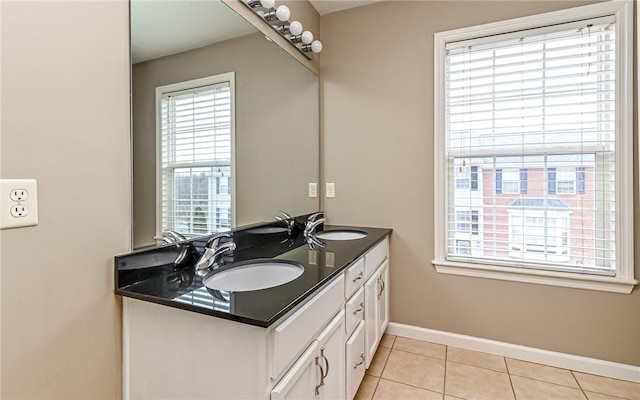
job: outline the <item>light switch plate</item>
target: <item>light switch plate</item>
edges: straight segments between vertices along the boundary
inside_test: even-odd
[[[38,225],[37,183],[35,179],[0,179],[0,229],[16,228],[21,227]]]
[[[310,198],[314,198],[318,197],[318,184],[316,183],[309,183],[308,192],[308,197]]]
[[[335,267],[335,253],[333,252],[328,251],[326,252],[325,253],[325,266],[328,267],[332,268]]]
[[[326,183],[326,197],[329,198],[335,198],[335,183]]]
[[[308,250],[308,263],[311,265],[317,265],[317,260],[318,252],[314,250]]]

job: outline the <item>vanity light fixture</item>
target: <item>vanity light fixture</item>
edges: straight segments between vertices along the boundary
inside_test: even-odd
[[[243,0],[242,3],[249,8],[266,22],[283,37],[293,44],[308,59],[312,58],[311,53],[320,53],[324,47],[319,40],[314,40],[314,36],[312,32],[303,30],[303,26],[299,21],[295,20],[290,23],[288,21],[291,16],[290,10],[286,5],[281,5],[275,8],[275,0]]]
[[[271,10],[266,12],[262,15],[264,19],[268,22],[272,22],[278,20],[284,22],[288,21],[291,15],[290,10],[287,6],[283,5],[279,5],[275,10]]]

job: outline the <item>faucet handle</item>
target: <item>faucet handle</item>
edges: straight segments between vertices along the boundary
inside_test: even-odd
[[[318,212],[313,214],[312,214],[307,218],[308,222],[314,222],[319,218],[324,218],[324,213],[322,212]]]
[[[275,219],[286,224],[287,228],[288,235],[291,236],[295,234],[298,230],[300,228],[297,227],[295,218],[287,213],[283,211],[280,211],[280,215],[276,216]]]
[[[221,238],[231,238],[232,236],[230,232],[223,232],[221,233],[217,233],[212,236],[207,242],[205,246],[205,248],[213,248],[218,247]]]
[[[280,211],[280,215],[277,215],[275,218],[276,220],[281,221],[289,221],[293,219],[293,217],[287,213],[283,211]]]
[[[162,232],[162,243],[170,244],[188,240],[184,235],[178,232],[171,230],[166,230]]]

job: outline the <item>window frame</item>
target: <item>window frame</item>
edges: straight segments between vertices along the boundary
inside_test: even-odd
[[[556,167],[556,174],[555,178],[556,190],[556,194],[561,195],[572,195],[577,194],[577,176],[578,174],[577,167]],[[571,183],[571,190],[564,190],[567,188],[560,184],[566,184]]]
[[[501,171],[501,190],[500,194],[512,195],[516,194],[520,194],[521,190],[521,178],[520,169],[516,168],[502,168]],[[508,183],[512,185],[515,185],[514,190],[506,190],[507,185],[506,187],[505,183]],[[511,179],[506,179],[508,177]]]
[[[235,100],[235,72],[224,73],[206,77],[180,82],[159,86],[155,88],[155,114],[156,161],[156,189],[155,193],[156,199],[156,220],[155,224],[156,235],[155,240],[162,240],[162,98],[164,94],[173,92],[196,89],[200,87],[216,85],[228,82],[230,87],[231,123],[231,157],[230,164],[231,170],[230,185],[231,227],[236,226],[236,164],[235,149],[236,145],[235,140],[235,111],[236,107]],[[214,190],[217,190],[218,185],[216,180]]]
[[[471,168],[468,166],[459,166],[460,169],[456,168],[455,175],[455,180],[456,190],[471,190]]]
[[[633,3],[627,0],[619,1],[614,0],[590,5],[443,32],[434,34],[434,184],[436,188],[448,188],[447,168],[445,154],[445,49],[447,43],[517,31],[525,30],[611,15],[616,15],[616,43],[618,52],[616,56],[616,157],[615,161],[616,207],[615,231],[616,249],[616,276],[607,276],[504,266],[447,260],[447,230],[448,190],[434,190],[435,257],[432,262],[439,273],[593,290],[629,294],[638,281],[634,279],[633,200],[633,168],[628,167],[633,164],[633,116],[635,112],[633,98]],[[577,176],[575,184],[577,189]]]

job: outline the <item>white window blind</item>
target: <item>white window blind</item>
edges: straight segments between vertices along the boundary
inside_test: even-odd
[[[613,15],[581,21],[448,43],[444,59],[444,133],[446,180],[446,260],[608,275],[616,275],[616,251],[616,21]],[[480,237],[473,241],[471,252],[455,241],[460,229],[464,209],[479,210]],[[460,174],[462,166],[475,168],[483,189],[481,196],[462,190],[456,179]]]
[[[231,228],[232,212],[231,192],[232,188],[232,101],[230,81],[217,84],[166,92],[160,95],[161,154],[161,226],[163,231],[168,229],[190,234],[206,234]]]

